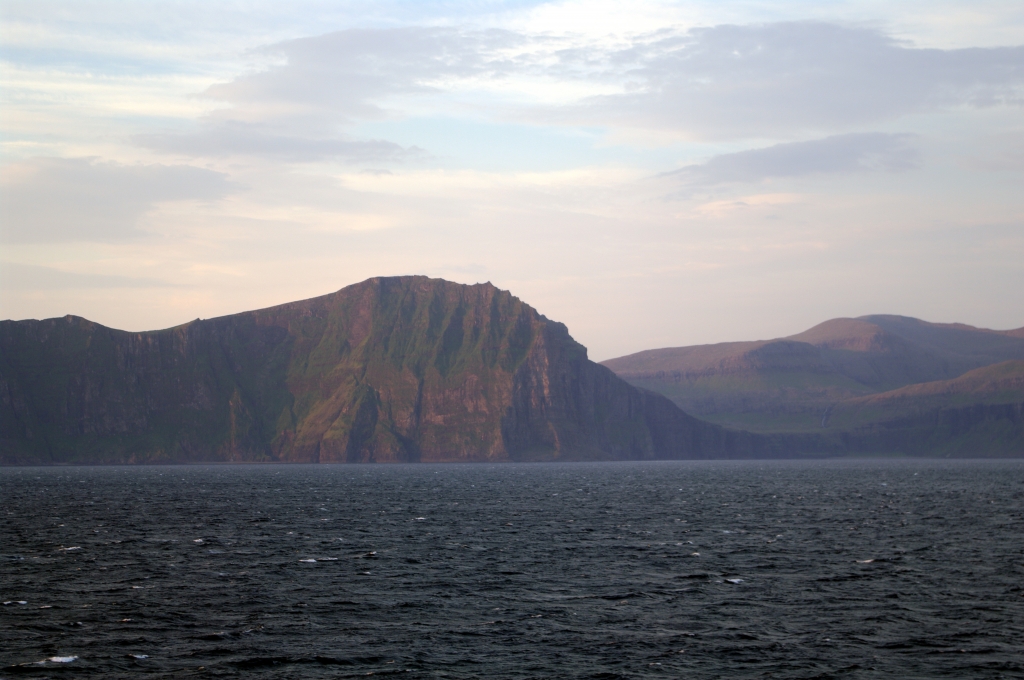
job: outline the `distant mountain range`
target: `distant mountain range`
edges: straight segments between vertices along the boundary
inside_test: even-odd
[[[0,464],[220,462],[441,462],[748,458],[874,454],[982,456],[1024,456],[1024,329],[1001,332],[887,316],[832,320],[795,336],[776,340],[654,350],[595,364],[562,324],[550,320],[508,292],[487,284],[469,286],[423,277],[374,278],[318,298],[142,333],[119,331],[74,316],[38,321],[0,321]]]
[[[602,363],[634,385],[666,395],[687,412],[720,425],[763,433],[814,433],[843,447],[909,453],[930,446],[934,451],[964,455],[1024,455],[1024,423],[1020,416],[1024,398],[1024,328],[1000,332],[959,324],[935,324],[903,316],[876,315],[850,319],[832,319],[799,334],[780,339],[648,350]],[[910,431],[918,443],[909,448]]]

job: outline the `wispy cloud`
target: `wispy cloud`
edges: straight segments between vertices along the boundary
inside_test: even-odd
[[[807,175],[875,171],[902,171],[919,167],[920,153],[916,145],[917,136],[912,134],[852,133],[816,140],[778,144],[770,147],[720,155],[712,158],[705,163],[687,166],[665,175],[679,178],[688,184],[702,186],[730,183],[750,183],[772,178],[798,177]]]
[[[354,29],[282,42],[261,49],[260,53],[284,57],[283,65],[210,87],[203,96],[231,103],[236,109],[236,115],[262,119],[298,119],[329,120],[332,124],[385,117],[388,97],[439,92],[445,89],[444,81],[499,76],[520,66],[506,54],[509,49],[527,42],[526,36],[503,30],[466,30],[442,27],[405,27],[393,29]]]
[[[918,49],[874,29],[815,22],[798,22],[661,31],[624,38],[612,43],[511,31],[439,27],[353,29],[277,43],[260,49],[262,56],[278,55],[282,63],[208,88],[202,95],[229,105],[211,116],[202,132],[183,136],[159,135],[139,139],[151,148],[217,152],[238,151],[307,158],[402,154],[388,142],[350,140],[335,131],[356,122],[406,115],[414,98],[476,94],[473,115],[551,125],[599,125],[614,128],[665,130],[695,140],[794,138],[851,132],[911,115],[958,107],[1019,106],[1024,100],[1024,47],[961,49]],[[260,124],[306,130],[306,134],[266,132]],[[578,95],[566,101],[551,101],[551,87]]]
[[[590,98],[579,107],[579,115],[629,126],[650,126],[673,129],[698,139],[723,139],[836,131],[893,120],[902,116],[958,106],[983,107],[998,104],[1020,105],[1024,100],[1024,47],[944,50],[916,48],[899,42],[878,31],[823,23],[785,23],[749,26],[722,26],[654,35],[610,56],[609,63],[621,65],[627,92]]]

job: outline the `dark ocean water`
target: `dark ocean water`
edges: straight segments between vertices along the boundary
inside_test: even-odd
[[[364,677],[370,674],[418,678],[877,678],[1024,678],[1024,461],[876,461],[523,465],[106,467],[0,469],[3,520],[0,532],[0,677]]]

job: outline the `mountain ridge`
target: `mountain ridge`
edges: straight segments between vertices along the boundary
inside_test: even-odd
[[[147,332],[123,332],[74,316],[43,320],[0,321],[0,464],[256,462],[358,463],[574,461],[833,456],[861,453],[892,455],[1024,455],[1024,390],[1017,376],[1024,366],[1024,340],[1014,333],[886,316],[831,320],[790,338],[642,352],[628,358],[636,372],[619,377],[607,366],[594,363],[565,327],[492,284],[465,285],[419,276],[372,278],[327,295]],[[959,378],[913,383],[921,375],[943,375],[1009,353],[1008,366],[977,369]]]
[[[910,341],[925,345],[939,353],[955,354],[949,334],[966,334],[975,338],[989,336],[992,340],[987,348],[981,348],[971,354],[980,355],[976,368],[999,361],[989,359],[989,354],[999,356],[1009,348],[1015,358],[1024,358],[1024,328],[1001,331],[974,327],[966,324],[938,324],[896,315],[868,315],[863,317],[830,319],[800,333],[768,340],[742,341],[645,350],[599,362],[621,375],[647,375],[659,373],[704,374],[729,371],[732,366],[742,366],[742,357],[746,354],[777,343],[797,342],[828,350],[846,350],[858,352],[891,352],[903,348]],[[922,326],[947,336],[922,343],[920,333],[907,333],[911,329]]]
[[[1024,357],[1024,329],[1000,331],[959,324],[936,324],[898,315],[871,315],[863,317],[831,319],[798,334],[772,340],[650,350],[602,362],[633,385],[665,394],[687,412],[724,426],[762,433],[817,433],[829,439],[843,430],[841,449],[878,450],[887,446],[920,454],[920,441],[961,456],[973,446],[1003,455],[1024,453],[1020,408],[1024,401],[1024,385],[999,373],[1013,372]],[[947,446],[936,432],[943,432],[961,443]],[[959,389],[972,380],[976,391]],[[963,435],[961,425],[974,434]],[[933,390],[926,399],[921,390]]]
[[[563,324],[550,320],[519,299],[489,284],[466,285],[415,276],[374,278],[316,298],[140,333],[114,330],[77,317],[34,321],[0,321],[0,460],[7,462],[185,462],[210,461],[351,462],[426,462],[641,459],[771,454],[771,442],[745,433],[731,433],[687,415],[662,395],[634,388],[588,358],[586,349],[572,338]]]

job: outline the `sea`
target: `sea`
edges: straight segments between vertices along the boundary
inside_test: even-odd
[[[372,675],[409,678],[1024,678],[1024,461],[847,459],[842,460],[461,465],[262,465],[0,468],[0,677],[352,678]]]

